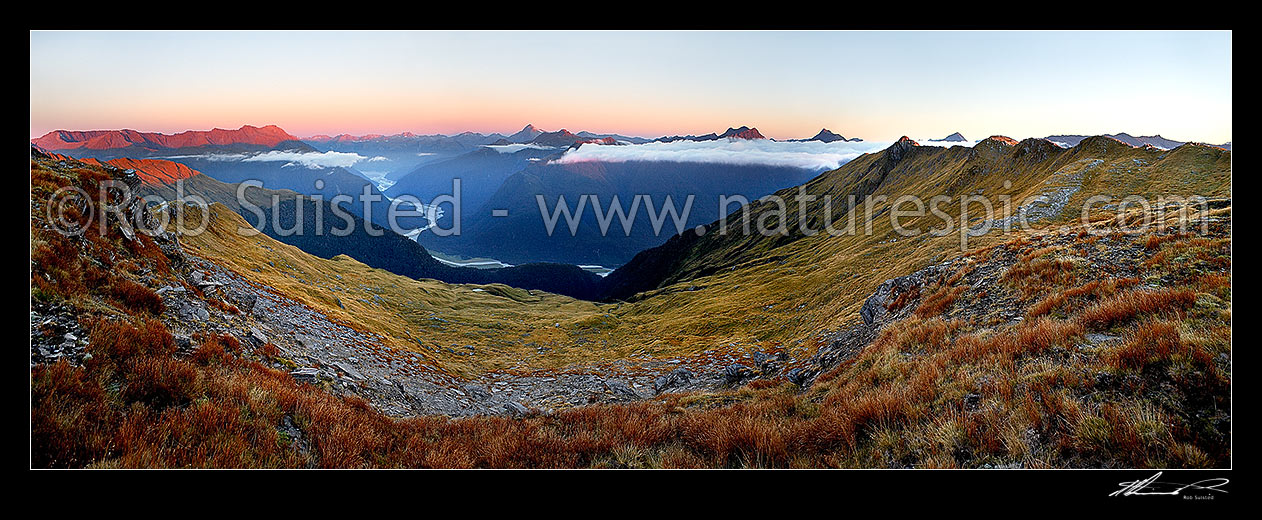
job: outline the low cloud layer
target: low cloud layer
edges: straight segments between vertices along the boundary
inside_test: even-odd
[[[351,167],[358,162],[365,161],[371,162],[387,160],[383,157],[369,158],[356,153],[331,151],[327,152],[301,152],[274,150],[255,154],[239,153],[227,154],[223,153],[200,155],[171,156],[165,158],[175,160],[184,158],[228,162],[284,162],[283,167],[289,167],[300,166],[312,169],[339,167]]]
[[[610,162],[645,161],[664,161],[796,167],[811,170],[823,170],[834,169],[862,154],[880,150],[889,146],[890,142],[782,142],[767,140],[725,140],[696,142],[686,141],[619,146],[586,144],[575,150],[568,151],[554,163],[573,163],[593,161]]]
[[[273,150],[242,159],[243,162],[292,162],[313,169],[337,167],[351,167],[357,162],[368,159],[356,153],[331,151],[325,152],[297,152]]]
[[[555,147],[551,147],[533,144],[509,144],[507,145],[487,145],[487,147],[497,151],[500,153],[515,153],[527,148],[531,149],[548,150],[555,149]]]
[[[973,147],[981,140],[951,141],[932,141],[931,138],[923,138],[921,139],[914,139],[919,145],[924,146],[950,147],[955,146]]]

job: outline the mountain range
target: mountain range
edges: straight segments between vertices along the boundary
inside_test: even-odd
[[[505,138],[511,143],[528,143],[544,133],[544,131],[538,129],[532,124],[527,124],[523,129]]]
[[[185,197],[198,196],[209,204],[221,204],[239,214],[252,226],[277,241],[297,247],[310,254],[324,258],[346,255],[370,266],[415,279],[435,279],[450,283],[499,283],[526,289],[537,289],[589,300],[599,296],[597,276],[571,265],[536,263],[498,269],[481,269],[449,266],[433,258],[423,246],[389,229],[380,229],[379,234],[369,233],[362,218],[350,214],[339,218],[330,202],[301,196],[290,190],[282,191],[253,187],[243,192],[247,201],[262,210],[261,215],[240,204],[237,198],[238,185],[221,182],[179,163],[156,159],[139,160],[123,158],[104,161],[88,158],[83,163],[125,170],[136,174],[143,183],[137,190],[136,196],[155,196],[163,200],[176,200],[181,192]],[[64,161],[74,159],[50,152],[48,158]],[[304,232],[295,234],[287,231],[297,229],[300,218]],[[349,228],[350,234],[335,233],[334,229]],[[183,185],[178,193],[175,184],[178,180]]]
[[[442,237],[422,232],[419,240],[435,251],[468,256],[488,256],[512,263],[533,260],[590,265],[618,266],[628,261],[640,250],[662,243],[679,232],[715,219],[719,213],[719,196],[740,197],[750,200],[802,182],[821,172],[813,170],[786,166],[743,165],[655,161],[597,162],[560,163],[537,161],[506,177],[479,209],[466,216],[462,235]],[[562,198],[575,217],[577,234],[571,235],[568,221],[561,216],[550,235],[538,205],[541,196],[551,216]],[[628,218],[629,235],[624,232],[622,220],[612,216],[614,200]],[[667,202],[681,217],[678,227],[667,215]],[[599,219],[601,214],[612,220],[602,235]],[[655,215],[665,223],[656,230],[652,220]],[[733,204],[727,211],[739,211],[739,204]],[[494,210],[506,211],[507,216],[496,216]]]
[[[392,135],[371,134],[358,136],[345,134],[335,136],[317,135],[303,140],[320,150],[361,154],[373,160],[357,165],[357,169],[367,174],[371,178],[396,182],[422,166],[451,159],[486,146],[500,146],[520,144],[562,148],[585,143],[596,143],[612,145],[621,143],[640,144],[652,141],[646,138],[613,134],[599,134],[586,131],[572,133],[564,129],[552,132],[546,132],[528,124],[519,131],[508,136],[498,133],[484,134],[473,132],[465,132],[449,136],[440,134],[420,135],[406,132]]]
[[[1164,150],[1095,135],[1066,148],[1045,140],[992,137],[971,146],[922,146],[907,137],[779,191],[788,208],[757,200],[748,206],[754,223],[785,210],[817,230],[830,220],[844,228],[847,210],[878,217],[891,213],[894,195],[913,193],[924,198],[982,193],[1044,198],[1028,208],[1034,229],[972,234],[899,234],[887,217],[870,219],[871,232],[831,235],[791,227],[779,234],[718,233],[718,220],[644,251],[592,287],[599,296],[586,300],[496,283],[446,283],[396,274],[369,253],[425,255],[420,247],[396,237],[338,251],[333,240],[296,247],[266,233],[250,236],[234,232],[250,220],[224,204],[212,203],[204,233],[127,234],[123,223],[162,216],[197,217],[182,204],[153,205],[71,238],[55,232],[46,200],[70,186],[94,193],[107,178],[143,189],[189,173],[176,165],[78,160],[31,147],[31,465],[45,467],[655,467],[927,467],[1230,467],[1232,451],[1231,352],[1231,151],[1193,143]],[[1122,231],[1120,225],[1153,217],[1140,207],[1118,219],[1108,210],[1086,225],[1075,211],[1089,197],[1208,196],[1192,209],[1207,229]],[[587,182],[605,188],[641,173],[611,170],[612,162],[529,166],[506,185],[550,177],[541,187]],[[228,194],[232,186],[195,173],[178,180]],[[308,199],[282,198],[273,216],[295,218]],[[824,207],[797,199],[798,192],[862,202]],[[902,222],[913,229],[941,224],[927,216]],[[947,216],[974,226],[957,206],[944,205]],[[83,222],[89,215],[71,211],[62,217]],[[544,277],[523,270],[517,283]],[[725,224],[740,228],[736,213]]]
[[[973,176],[1015,171],[1049,183],[1069,183],[1070,197],[1055,210],[1074,207],[1072,202],[1089,194],[1110,193],[1146,175],[1131,166],[1137,160],[1165,176],[1178,171],[1227,171],[1230,167],[1230,152],[1203,145],[1183,144],[1167,154],[1134,146],[1109,136],[1088,137],[1067,150],[1047,140],[1031,138],[1019,142],[1004,136],[993,136],[970,148],[921,146],[905,136],[882,152],[867,154],[806,183],[804,187],[810,195],[844,201],[852,194],[857,200],[898,187],[922,193],[958,194],[980,185],[986,188],[1001,177],[973,180]],[[606,278],[606,298],[621,299],[752,263],[766,251],[791,247],[796,241],[819,241],[818,235],[807,235],[797,228],[772,236],[714,233],[717,223],[710,223],[703,235],[685,233],[672,237],[662,245],[643,251]],[[1224,195],[1229,191],[1229,176],[1217,175],[1211,183],[1179,188],[1202,196]],[[780,211],[775,205],[757,201],[750,206],[754,222],[765,213]],[[787,214],[798,214],[799,207],[792,189],[775,193],[789,202]],[[1037,183],[1014,186],[1013,192],[1037,195],[1044,187]],[[1088,190],[1079,177],[1066,171],[1097,171]],[[729,229],[739,227],[742,214],[733,214],[726,219]],[[818,228],[823,220],[817,217],[807,224]]]
[[[608,281],[611,285],[644,289],[646,283],[625,281],[637,268],[636,256],[669,241],[679,229],[688,230],[718,217],[717,195],[739,195],[751,200],[810,179],[821,172],[802,168],[653,161],[553,163],[569,149],[590,143],[608,146],[632,142],[623,136],[543,131],[530,124],[512,136],[466,132],[452,136],[422,136],[413,134],[313,137],[308,141],[325,146],[323,151],[272,125],[231,130],[192,131],[169,135],[122,131],[52,132],[31,142],[40,149],[56,148],[70,157],[137,171],[148,186],[167,186],[182,179],[197,192],[250,218],[232,199],[240,181],[262,179],[267,197],[280,193],[319,195],[326,201],[338,195],[358,195],[365,190],[383,198],[371,207],[371,219],[380,227],[387,227],[384,216],[391,200],[409,194],[427,202],[452,191],[452,179],[461,178],[463,234],[449,237],[422,232],[415,247],[388,230],[385,239],[354,236],[341,243],[275,236],[320,257],[347,254],[363,262],[407,276],[459,281],[511,275],[462,274],[432,259],[426,249],[468,257],[489,257],[512,264],[553,263],[616,266],[632,262]],[[403,173],[384,192],[355,167],[326,165],[303,166],[293,161],[249,160],[270,154],[291,158],[324,153],[364,154],[391,153],[416,157],[422,143],[443,147],[446,153]],[[625,210],[640,195],[649,196],[655,207],[640,206],[629,236],[621,233],[619,220],[602,236],[592,205],[577,219],[579,234],[571,236],[563,219],[549,236],[536,200],[541,196],[550,210],[562,196],[572,210],[584,194],[608,209],[615,196]],[[576,289],[565,289],[565,283],[546,282],[549,291],[589,298],[603,294],[630,297],[624,289],[605,294],[588,276],[569,273],[549,277],[574,282]],[[680,211],[688,194],[695,196],[690,213],[676,228],[671,220],[656,234],[651,224],[668,196]],[[766,139],[756,128],[741,126],[699,137],[661,138],[659,142],[675,140]],[[1136,138],[1122,134],[1109,137],[1130,145],[1176,145],[1158,136]],[[297,204],[258,204],[288,223]],[[824,128],[808,141],[835,142],[849,140]],[[974,154],[995,142],[1014,147],[1018,142],[996,135],[973,149]],[[446,207],[435,224],[447,230],[455,213]],[[1084,142],[1082,136],[1054,136],[1037,142]],[[364,218],[362,207],[346,206],[353,218]],[[413,216],[404,223],[423,228],[425,220]],[[940,141],[957,142],[965,138],[957,132]],[[328,202],[312,202],[329,210]]]
[[[289,141],[300,140],[274,125],[259,127],[245,125],[235,130],[215,129],[207,131],[189,131],[173,134],[164,134],[131,130],[53,131],[31,142],[43,150],[58,152],[83,149],[90,150],[118,150],[136,148],[154,152],[162,150],[213,146],[254,145],[264,147],[273,147]]]
[[[1159,135],[1147,136],[1132,136],[1126,133],[1104,134],[1103,135],[1137,147],[1149,145],[1168,150],[1187,143],[1168,139]],[[1079,135],[1054,135],[1044,138],[1050,141],[1069,147],[1075,146],[1084,139],[1091,136]],[[1212,145],[1231,151],[1231,142],[1218,145]]]
[[[91,158],[106,161],[117,159],[163,159],[182,164],[225,183],[234,184],[246,181],[259,181],[265,189],[288,190],[307,195],[319,195],[327,201],[339,196],[356,197],[365,192],[382,200],[369,203],[371,220],[381,226],[389,226],[386,217],[389,204],[375,184],[353,168],[339,164],[340,158],[334,157],[332,162],[324,162],[330,158],[317,149],[275,126],[254,127],[246,125],[236,130],[189,131],[171,135],[135,132],[130,130],[78,132],[55,131],[32,141],[33,145],[45,150],[83,159]],[[349,204],[345,207],[353,214],[362,217],[366,214],[362,204]]]
[[[735,139],[766,139],[756,128],[752,128],[745,126],[737,128],[730,127],[721,134],[711,133],[698,136],[691,135],[683,136],[666,136],[655,139],[656,142],[693,141],[711,141],[728,138]]]
[[[523,147],[519,150],[510,151],[503,147],[481,147],[462,155],[422,165],[400,177],[386,192],[387,196],[395,198],[405,195],[413,195],[426,203],[443,194],[452,194],[453,179],[461,179],[461,202],[467,211],[479,210],[501,186],[504,180],[535,162],[560,155],[563,149],[547,147]],[[450,220],[443,220],[440,225],[445,228],[450,227]]]

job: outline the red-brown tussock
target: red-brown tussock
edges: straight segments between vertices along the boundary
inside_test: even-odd
[[[1180,312],[1196,302],[1196,293],[1189,289],[1134,289],[1109,297],[1085,309],[1078,317],[1089,328],[1100,329],[1131,320],[1140,315],[1162,312]]]

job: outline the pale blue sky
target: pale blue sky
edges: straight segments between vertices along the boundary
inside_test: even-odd
[[[729,125],[749,124],[776,138],[808,137],[824,126],[844,135],[883,141],[901,136],[940,137],[957,130],[974,139],[997,133],[1019,138],[1060,133],[1160,133],[1169,138],[1220,143],[1231,139],[1231,32],[701,32],[32,32],[31,37],[31,132],[34,137],[53,129],[129,128],[162,132],[275,123],[295,134],[490,131],[513,132],[529,121],[541,127],[648,135],[721,131]]]

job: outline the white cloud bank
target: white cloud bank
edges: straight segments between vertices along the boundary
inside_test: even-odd
[[[982,140],[951,141],[933,141],[930,139],[912,139],[922,146],[948,147],[956,146],[973,147]]]
[[[485,146],[500,153],[515,153],[525,149],[549,150],[558,149],[555,147],[544,146],[540,145],[527,143],[527,144],[490,145]]]
[[[575,150],[568,151],[560,158],[554,161],[561,164],[595,161],[610,162],[645,161],[662,161],[796,167],[811,170],[825,170],[834,169],[862,154],[881,150],[889,146],[890,142],[843,142],[825,143],[816,141],[800,142],[785,142],[766,140],[722,140],[700,142],[684,141],[619,146],[586,144]]]
[[[286,162],[282,167],[290,167],[301,166],[311,169],[316,169],[338,167],[350,167],[359,162],[377,162],[388,159],[384,157],[377,157],[369,158],[355,153],[330,151],[326,152],[302,152],[274,150],[266,152],[252,154],[246,153],[221,153],[201,155],[170,156],[165,159],[199,159],[212,161],[233,162]]]
[[[325,152],[297,152],[274,150],[241,159],[243,162],[291,162],[299,164],[311,169],[338,167],[351,167],[357,162],[368,159],[356,153],[331,151]]]

